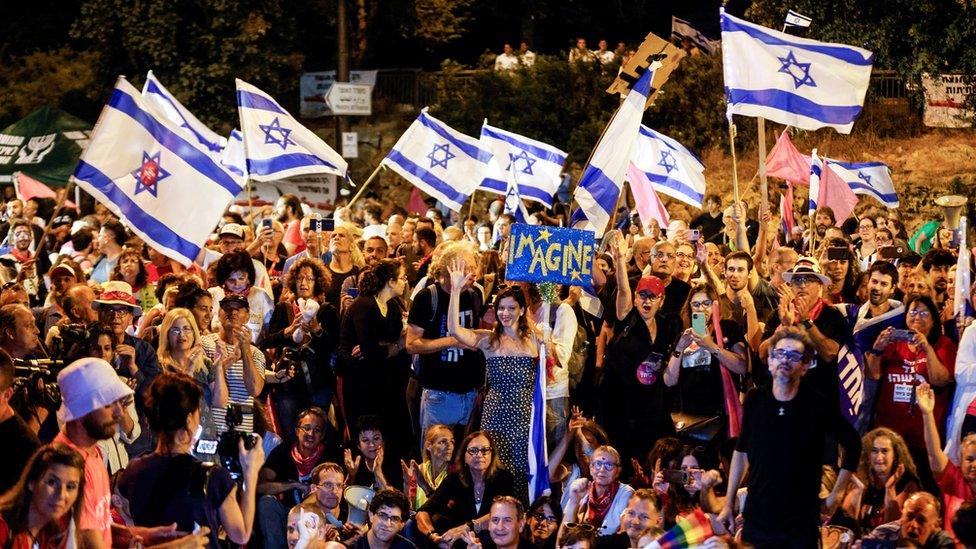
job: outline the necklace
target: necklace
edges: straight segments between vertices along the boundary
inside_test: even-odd
[[[784,407],[782,406],[780,406],[778,415],[780,416],[784,416],[785,415],[784,411]]]

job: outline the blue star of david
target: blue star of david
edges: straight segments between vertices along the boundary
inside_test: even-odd
[[[662,150],[661,153],[661,159],[657,164],[665,168],[666,171],[669,175],[672,171],[677,169],[676,161],[670,150]]]
[[[809,74],[811,63],[799,63],[791,49],[788,54],[786,57],[777,58],[783,63],[778,72],[789,74],[794,80],[795,90],[804,85],[808,85],[812,87],[818,86]],[[798,72],[802,72],[802,77],[797,76]],[[796,71],[792,68],[796,66]]]
[[[858,178],[862,180],[869,186],[871,185],[871,176],[862,172],[858,172]]]
[[[514,185],[510,185],[505,198],[505,212],[514,214],[519,208],[520,196]]]
[[[135,190],[134,194],[137,195],[146,190],[155,197],[157,197],[158,188],[157,183],[171,174],[161,167],[161,152],[158,152],[154,155],[150,156],[147,151],[143,151],[143,155],[141,165],[130,174],[135,178],[136,182]]]
[[[433,149],[426,157],[431,161],[430,168],[433,168],[437,166],[447,169],[447,165],[448,161],[456,157],[456,155],[450,152],[450,144],[443,144],[441,145],[434,145]],[[438,152],[443,152],[443,155],[438,155]]]
[[[537,160],[529,157],[529,155],[523,149],[519,154],[515,155],[511,153],[507,153],[510,159],[510,163],[506,170],[506,171],[510,171],[518,160],[524,160],[525,164],[521,171],[523,173],[529,175],[533,175],[532,167]]]
[[[290,140],[289,135],[293,130],[281,126],[281,124],[278,117],[275,117],[271,124],[267,125],[259,125],[259,128],[265,133],[265,144],[279,144],[284,151],[289,144],[295,144],[295,142]],[[272,135],[272,133],[278,134],[280,138]]]

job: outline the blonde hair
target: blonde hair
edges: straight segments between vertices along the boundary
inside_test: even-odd
[[[361,269],[366,266],[365,259],[357,243],[361,235],[361,231],[357,231],[357,227],[344,223],[335,227],[333,232],[343,233],[350,241],[350,260],[354,266]]]
[[[448,276],[448,267],[457,259],[462,258],[468,263],[470,268],[476,269],[480,268],[480,262],[476,246],[472,243],[463,241],[455,241],[441,244],[437,247],[440,249],[439,254],[435,250],[434,259],[431,264],[428,271],[433,280],[438,280],[444,277]]]
[[[183,308],[174,308],[167,312],[162,321],[159,330],[158,356],[160,365],[164,371],[179,373],[184,373],[191,377],[199,369],[204,368],[204,353],[198,353],[191,365],[189,371],[183,372],[172,355],[169,345],[169,331],[180,317],[186,320],[193,330],[193,345],[200,343],[200,333],[194,317],[190,310]]]

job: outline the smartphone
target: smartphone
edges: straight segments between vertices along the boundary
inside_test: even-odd
[[[690,229],[688,232],[688,240],[691,242],[698,242],[701,237],[701,231],[698,229]]]
[[[689,484],[690,476],[688,471],[680,470],[669,470],[671,469],[662,471],[664,481],[670,484],[677,485],[685,485]]]
[[[827,260],[833,260],[844,261],[850,259],[850,251],[847,247],[841,246],[832,247],[827,247]]]
[[[706,326],[707,314],[700,312],[692,312],[692,327],[695,333],[702,336],[706,335]]]
[[[879,248],[877,254],[878,258],[887,260],[894,259],[898,259],[904,257],[907,251],[901,246],[893,246],[886,246]]]
[[[262,230],[266,229],[270,229],[272,228],[273,220],[269,218],[266,218],[261,221]]]
[[[309,222],[309,230],[317,233],[321,232],[321,220],[316,218],[312,218]]]
[[[913,340],[916,335],[914,331],[905,329],[896,329],[891,332],[890,339],[893,341],[904,341],[908,342]]]

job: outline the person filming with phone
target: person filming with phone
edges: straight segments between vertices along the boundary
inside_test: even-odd
[[[725,399],[738,399],[738,394],[724,394],[722,367],[730,373],[740,377],[748,372],[747,352],[742,327],[728,318],[730,310],[723,306],[719,316],[725,317],[720,320],[713,316],[713,308],[719,308],[719,294],[711,285],[699,285],[692,289],[680,314],[685,329],[679,338],[664,373],[664,382],[669,387],[677,387],[673,394],[672,411],[683,417],[693,417],[699,420],[703,419],[709,423],[717,422],[722,425],[714,431],[723,440],[727,432],[726,426]],[[678,430],[682,429],[683,425],[677,425]]]
[[[955,360],[957,348],[955,343],[943,334],[938,308],[928,296],[919,296],[909,300],[905,308],[905,322],[908,329],[900,330],[890,327],[880,332],[871,349],[865,352],[867,361],[866,374],[869,379],[878,380],[874,426],[888,427],[902,435],[917,466],[919,476],[924,490],[935,491],[935,482],[927,460],[921,413],[918,409],[916,391],[920,381],[932,385],[936,394],[935,416],[941,432],[944,428],[952,394],[949,384],[953,381]]]

